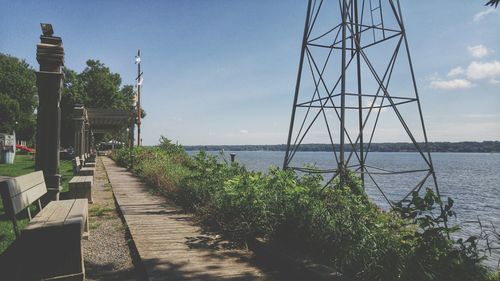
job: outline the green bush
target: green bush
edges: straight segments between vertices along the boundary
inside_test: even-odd
[[[233,240],[242,242],[257,238],[265,238],[271,241],[279,241],[296,249],[316,257],[358,280],[416,280],[420,281],[461,280],[498,280],[498,274],[489,272],[482,264],[484,258],[477,249],[477,238],[454,241],[447,237],[457,228],[443,226],[453,214],[451,199],[445,204],[429,189],[423,198],[415,193],[410,201],[399,205],[394,211],[384,212],[369,200],[363,189],[359,178],[353,172],[345,171],[340,178],[324,188],[323,177],[316,175],[298,176],[294,171],[272,168],[266,173],[247,171],[244,166],[224,161],[203,151],[192,157],[188,156],[181,146],[173,144],[166,138],[162,137],[160,146],[156,148],[138,148],[116,151],[112,156],[119,164],[128,167],[132,164],[132,170],[187,210],[195,213],[199,221],[207,228],[216,231]]]

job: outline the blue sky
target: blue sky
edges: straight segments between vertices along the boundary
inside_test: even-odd
[[[36,67],[35,52],[40,33],[39,22],[50,22],[54,25],[55,34],[63,38],[66,54],[66,66],[78,71],[84,70],[86,59],[98,59],[122,76],[123,84],[133,84],[136,73],[134,58],[137,49],[141,48],[144,79],[142,103],[148,114],[143,123],[143,144],[155,144],[161,134],[184,144],[277,144],[286,142],[306,8],[306,0],[271,1],[243,0],[112,1],[1,1],[0,13],[0,51],[21,58]],[[401,0],[402,7],[428,133],[430,141],[500,140],[500,9],[492,10],[483,6],[484,1],[456,0],[431,1],[427,0],[413,1]],[[400,140],[395,128],[392,133],[381,133],[376,140],[389,142]]]

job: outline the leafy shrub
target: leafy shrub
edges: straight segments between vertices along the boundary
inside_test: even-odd
[[[453,200],[449,199],[446,205],[429,189],[423,198],[415,192],[409,202],[400,203],[394,211],[384,212],[371,202],[362,187],[360,179],[352,172],[344,171],[340,177],[325,188],[322,177],[317,175],[298,176],[294,171],[272,168],[266,173],[253,172],[236,163],[228,163],[203,151],[189,158],[183,148],[162,137],[158,148],[138,148],[116,151],[112,156],[120,165],[131,166],[133,171],[186,209],[195,213],[199,221],[207,228],[215,230],[236,241],[242,241],[263,237],[271,241],[279,241],[323,260],[342,272],[353,276],[358,280],[416,280],[420,281],[463,280],[498,280],[498,274],[489,272],[482,264],[484,258],[477,247],[477,238],[472,237],[467,240],[452,241],[448,235],[458,228],[444,227],[452,214]]]

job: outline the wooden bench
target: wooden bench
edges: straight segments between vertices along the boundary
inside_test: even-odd
[[[95,160],[95,156],[93,156],[89,154],[85,153],[84,156],[84,162],[83,166],[86,167],[95,167],[96,165]]]
[[[82,166],[81,161],[79,156],[77,156],[72,160],[73,170],[73,174],[76,175],[77,175],[80,170]]]
[[[95,162],[90,162],[86,164],[81,160],[86,158],[83,155],[82,158],[76,156],[72,162],[73,162],[73,171],[74,175],[82,175],[86,176],[90,175],[94,176],[95,166]]]
[[[9,262],[10,266],[9,271],[14,272],[16,278],[7,280],[84,280],[85,275],[81,243],[84,233],[88,233],[88,199],[77,199],[57,201],[52,201],[42,210],[40,199],[47,191],[42,170],[22,176],[4,180],[0,182],[0,191],[4,206],[5,213],[12,221],[15,233],[17,238],[16,243],[17,247],[15,253]],[[16,215],[26,209],[31,222],[20,232],[17,222]],[[29,206],[37,200],[40,211],[33,219],[31,214]]]
[[[89,175],[85,176],[86,175],[82,175],[80,176],[75,176],[70,180],[69,185],[69,190],[70,198],[75,199],[83,198],[87,198],[89,203],[92,204],[93,202],[92,196],[93,176]]]
[[[94,176],[95,168],[91,167],[81,167],[77,175],[84,176]]]

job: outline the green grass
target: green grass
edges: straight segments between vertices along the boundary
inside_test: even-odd
[[[115,210],[112,206],[102,206],[96,205],[98,206],[94,206],[89,209],[89,215],[92,217],[102,217],[107,215]]]
[[[34,156],[28,155],[16,155],[14,165],[0,164],[0,176],[9,176],[14,177],[26,174],[35,171],[35,165]],[[3,204],[0,199],[0,254],[4,252],[15,239],[12,223],[5,215]],[[72,164],[70,160],[61,160],[60,165],[61,183],[63,188],[63,192],[68,191],[69,182],[73,175]],[[27,212],[22,211],[18,216],[18,225],[21,229],[25,227],[28,222]]]
[[[23,175],[28,173],[34,171],[35,167],[34,156],[28,155],[16,155],[15,159],[15,163],[13,165],[5,164],[0,164],[0,175],[3,176],[11,176],[13,177]]]

